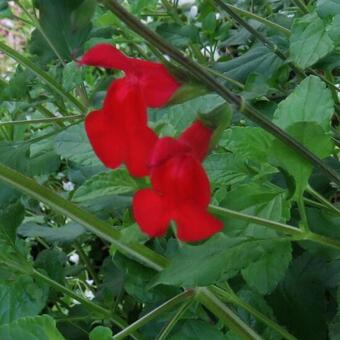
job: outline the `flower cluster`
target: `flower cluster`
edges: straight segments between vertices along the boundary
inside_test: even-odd
[[[139,177],[150,176],[152,188],[138,191],[133,200],[133,213],[142,231],[152,237],[161,236],[166,233],[170,221],[175,221],[177,225],[177,232],[179,239],[189,242],[202,240],[221,230],[224,225],[206,211],[211,197],[209,181],[201,163],[206,156],[213,131],[199,121],[194,122],[178,139],[167,137],[159,138],[147,123],[147,107],[157,108],[165,105],[181,85],[169,74],[165,67],[161,64],[128,57],[109,44],[99,44],[92,48],[82,58],[79,64],[104,67],[124,71],[125,76],[114,81],[109,89],[102,108],[92,112],[86,117],[85,124],[86,131],[91,144],[99,159],[108,167],[113,169],[124,163],[132,176]]]

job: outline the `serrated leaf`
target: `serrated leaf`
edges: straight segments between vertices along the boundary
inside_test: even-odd
[[[271,292],[283,278],[292,258],[292,250],[290,242],[277,242],[275,247],[267,252],[258,260],[251,264],[246,268],[242,270],[242,275],[249,286],[257,290],[261,294],[267,294]]]
[[[125,169],[118,169],[118,170],[101,173],[90,178],[81,186],[77,189],[73,196],[73,201],[79,203],[110,195],[117,195],[126,194],[134,192],[138,189],[138,185],[136,181],[131,177]]]
[[[208,94],[210,95],[201,96],[185,102],[180,104],[175,105],[152,111],[150,115],[151,119],[155,121],[159,121],[161,120],[171,124],[174,128],[177,134],[179,134],[196,119],[198,114],[204,114],[209,112],[221,105],[225,102],[220,96],[213,94]]]
[[[179,254],[170,259],[170,263],[159,275],[153,285],[161,284],[192,287],[209,285],[217,282],[220,280],[225,280],[234,276],[241,270],[264,254],[268,242],[261,240],[257,240],[242,238],[229,238],[222,234],[218,234],[199,246],[184,245],[180,250]]]
[[[280,167],[286,170],[289,174],[293,176],[295,181],[295,188],[294,197],[296,198],[301,196],[307,185],[308,181],[313,169],[312,165],[304,160],[301,156],[292,151],[289,147],[280,141],[276,140],[273,143],[271,153],[275,164]],[[320,125],[313,122],[297,122],[287,128],[286,130],[288,134],[297,140],[317,156],[321,158],[325,158],[331,154],[333,146],[330,135],[324,132]]]
[[[217,185],[230,185],[241,182],[248,178],[251,173],[250,169],[246,166],[245,162],[237,155],[232,154],[228,153],[216,153],[208,156],[204,163],[204,167],[207,173],[212,184]]]
[[[22,318],[14,322],[4,325],[0,327],[0,338],[6,340],[44,340],[65,340],[65,338],[61,335],[56,327],[56,322],[50,317],[46,315],[41,316],[33,317],[28,317]]]
[[[309,76],[301,82],[287,98],[279,104],[277,109],[274,114],[274,123],[286,130],[291,125],[297,122],[313,122],[318,124],[326,131],[330,131],[330,121],[331,117],[334,112],[334,104],[330,90],[326,87],[325,83],[321,81],[321,79],[315,76]]]
[[[183,26],[175,23],[165,23],[157,26],[156,32],[160,35],[165,39],[174,45],[179,48],[183,48],[187,47],[191,43],[197,42],[198,36],[198,28],[193,25],[188,24]]]
[[[90,20],[95,11],[93,9],[89,16],[82,9],[82,5],[89,0],[75,0],[71,1],[65,0],[52,1],[46,0],[35,0],[35,6],[39,11],[39,22],[44,34],[53,46],[59,56],[65,60],[72,60],[82,52],[83,45],[88,36],[92,26]],[[30,52],[39,56],[41,63],[45,63],[51,60],[57,58],[56,54],[51,48],[45,38],[37,28],[33,33],[30,43]]]
[[[290,37],[290,45],[289,49],[291,58],[296,65],[304,69],[314,64],[322,58],[329,54],[334,49],[334,45],[332,40],[327,33],[325,24],[315,13],[303,16],[302,18],[295,19],[292,29],[292,33]]]
[[[238,57],[226,62],[216,63],[216,69],[224,73],[230,77],[237,80],[241,82],[245,82],[250,73],[256,73],[260,74],[264,76],[268,79],[272,77],[279,69],[283,65],[283,61],[266,47],[261,46],[257,46],[252,48],[244,54]]]
[[[18,142],[12,143],[4,142],[0,142],[0,146],[1,162],[2,163],[18,171],[31,176],[46,174],[57,170],[59,166],[60,162],[58,157],[48,148],[40,152],[35,154],[31,151],[31,147],[30,143],[24,142]]]
[[[225,196],[221,206],[247,214],[256,216],[280,222],[286,222],[290,217],[289,211],[290,207],[290,203],[286,199],[286,194],[284,190],[269,183],[257,184],[259,183],[249,183],[236,186],[230,191]],[[261,225],[227,217],[229,218],[224,218],[225,228],[225,233],[234,237],[237,236],[242,236],[260,238],[272,238],[276,236],[276,232]]]
[[[56,228],[52,228],[47,226],[43,226],[30,222],[28,222],[23,224],[18,228],[17,233],[24,237],[41,237],[45,239],[50,242],[63,243],[70,243],[72,242],[87,232],[81,225],[71,222],[61,227]]]
[[[64,158],[84,166],[97,166],[101,165],[92,148],[88,140],[83,124],[78,124],[70,127],[63,131],[57,135],[54,141],[54,145],[56,153]]]
[[[220,144],[225,147],[229,150],[245,158],[250,159],[256,160],[259,162],[263,162],[267,161],[268,157],[268,153],[267,151],[271,144],[272,138],[270,134],[260,128],[254,127],[238,127],[236,126],[231,128],[226,131]]]

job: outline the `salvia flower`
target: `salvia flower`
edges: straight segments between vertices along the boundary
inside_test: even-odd
[[[109,89],[102,109],[91,112],[86,118],[85,123],[86,132],[94,150],[100,160],[108,167],[113,169],[125,163],[132,176],[141,177],[148,175],[147,161],[151,150],[157,140],[157,135],[147,126],[147,107],[160,107],[166,104],[180,85],[168,72],[162,64],[127,57],[113,46],[106,44],[99,44],[92,48],[82,57],[80,64],[119,69],[125,72],[125,76],[114,81]]]
[[[222,229],[223,224],[207,212],[211,196],[209,181],[201,163],[208,150],[212,131],[199,122],[195,122],[191,127],[186,130],[178,140],[168,137],[161,138],[156,143],[151,154],[149,163],[152,188],[138,191],[133,200],[133,210],[135,218],[143,232],[152,237],[162,236],[166,233],[170,221],[175,221],[177,226],[177,235],[179,239],[188,242],[198,241],[209,237]]]

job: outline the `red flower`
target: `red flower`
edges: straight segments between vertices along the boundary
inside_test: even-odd
[[[151,154],[150,164],[152,189],[143,189],[136,193],[133,202],[133,210],[135,218],[143,231],[152,237],[165,235],[170,221],[174,220],[177,224],[177,232],[179,239],[189,242],[198,241],[209,237],[223,228],[222,223],[206,211],[210,201],[210,187],[208,178],[200,162],[205,156],[208,149],[212,131],[199,122],[197,122],[187,129],[178,140],[168,137],[163,138],[158,140]]]
[[[165,105],[180,86],[180,84],[173,78],[162,64],[128,57],[111,45],[107,44],[98,44],[85,53],[80,62],[80,64],[85,65],[100,66],[100,67],[117,69],[125,72],[126,78],[132,78],[136,80],[141,88],[144,99],[147,106],[155,108],[160,107]]]
[[[116,81],[111,85],[104,103],[104,107],[100,110],[91,112],[86,118],[85,123],[86,132],[94,150],[100,160],[109,168],[117,168],[120,164],[125,163],[131,175],[138,177],[146,176],[149,172],[147,165],[147,161],[151,150],[156,142],[158,137],[147,125],[147,116],[145,103],[141,94],[140,88],[136,84],[130,83],[127,87],[127,83],[131,80],[123,78]]]
[[[109,168],[115,168],[124,162],[132,176],[141,177],[148,175],[147,161],[151,150],[157,139],[156,135],[147,125],[147,107],[159,107],[165,105],[170,98],[180,85],[173,79],[164,66],[160,64],[127,57],[112,46],[107,44],[99,44],[92,48],[82,57],[80,64],[99,66],[123,70],[126,76],[113,82],[104,101],[104,106],[101,110],[93,111],[86,117],[85,124],[86,132],[94,150],[100,160]]]

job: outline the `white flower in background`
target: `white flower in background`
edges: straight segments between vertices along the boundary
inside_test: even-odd
[[[90,290],[85,290],[84,294],[87,299],[89,300],[93,300],[95,296],[94,295],[92,291]]]
[[[206,57],[210,58],[211,56],[212,47],[210,46],[205,47],[207,48],[202,48],[201,51],[202,55]],[[221,56],[217,48],[216,48],[213,54],[213,60],[216,61],[221,57]]]
[[[74,253],[69,256],[69,261],[72,263],[77,265],[79,262],[79,255],[76,253]]]
[[[181,6],[190,6],[195,4],[195,0],[178,0],[178,5]]]
[[[75,186],[74,183],[70,182],[72,181],[66,181],[68,182],[63,182],[63,189],[68,192],[73,191]]]
[[[74,299],[72,299],[72,303],[75,305],[79,305],[82,304],[78,301]]]
[[[216,20],[219,20],[221,17],[220,13],[217,13],[215,14]]]
[[[60,112],[56,111],[57,112],[53,112],[53,115],[56,117],[62,117],[62,114]]]
[[[151,16],[147,16],[145,19],[141,20],[143,22],[141,23],[148,24],[150,23],[153,22],[153,18]]]
[[[91,279],[87,279],[86,282],[89,286],[92,286],[94,282],[95,281]]]
[[[188,16],[189,19],[193,19],[197,16],[198,12],[198,7],[196,6],[192,6],[189,11]]]
[[[26,115],[26,120],[30,120],[28,121],[32,120],[32,116],[30,115]]]

